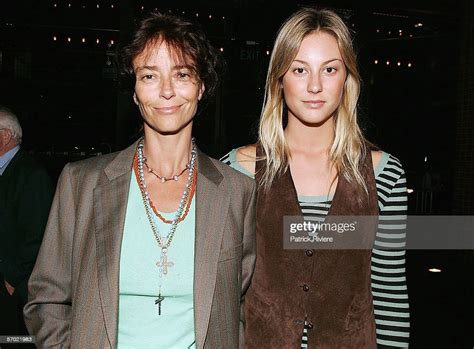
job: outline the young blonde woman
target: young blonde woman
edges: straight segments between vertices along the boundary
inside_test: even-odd
[[[259,143],[232,150],[221,160],[250,176],[255,176],[258,184],[257,207],[257,259],[255,272],[246,299],[246,315],[245,342],[247,348],[373,348],[377,346],[408,347],[409,313],[405,273],[404,230],[407,205],[405,174],[398,159],[384,152],[376,150],[364,137],[357,123],[357,108],[360,80],[349,30],[337,13],[324,9],[303,8],[288,18],[279,30],[271,57],[266,84],[266,92],[259,128]],[[374,249],[345,250],[283,249],[283,216],[303,215],[306,219],[322,221],[331,216],[378,216],[379,223],[365,226],[374,241]]]

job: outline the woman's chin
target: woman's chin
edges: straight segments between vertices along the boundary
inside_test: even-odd
[[[310,127],[320,127],[324,125],[330,120],[333,118],[330,116],[317,116],[313,117],[297,118],[299,122],[305,126]]]
[[[177,135],[184,132],[188,129],[192,129],[192,120],[188,121],[190,122],[184,123],[178,123],[180,124],[175,123],[151,124],[145,122],[145,134],[150,133],[154,133],[159,134],[164,136]]]

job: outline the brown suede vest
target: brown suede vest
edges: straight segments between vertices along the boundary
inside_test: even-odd
[[[300,348],[305,318],[309,322],[308,341],[308,348],[376,348],[375,326],[371,288],[371,249],[359,250],[295,250],[283,249],[283,216],[293,216],[302,215],[292,177],[289,170],[274,180],[269,192],[259,190],[257,197],[257,257],[255,271],[250,288],[245,299],[246,324],[245,329],[245,348]],[[361,169],[368,188],[369,195],[356,190],[344,177],[340,176],[326,222],[333,216],[378,216],[378,201],[371,154],[369,150]],[[376,231],[376,224],[372,223],[363,227],[373,243]],[[262,161],[258,161],[256,168],[256,181],[262,176]],[[258,147],[256,156],[262,156],[262,150]]]

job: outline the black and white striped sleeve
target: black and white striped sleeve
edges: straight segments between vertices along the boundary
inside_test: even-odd
[[[409,341],[410,319],[408,295],[405,270],[405,247],[407,207],[406,177],[400,161],[394,157],[390,155],[386,164],[376,179],[380,214],[379,221],[374,247],[372,252],[371,275],[378,348],[401,348],[408,347]]]

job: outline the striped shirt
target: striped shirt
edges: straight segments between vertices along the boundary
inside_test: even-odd
[[[371,276],[377,343],[379,348],[391,347],[396,348],[408,347],[410,323],[408,293],[406,284],[405,265],[405,244],[407,203],[406,180],[405,173],[399,160],[388,153],[383,153],[381,159],[374,172],[376,181],[379,211],[379,222],[371,258]],[[298,198],[304,217],[309,220],[323,221],[328,212],[332,202],[332,197],[299,196]],[[236,159],[236,148],[220,159],[225,163],[245,174],[254,177],[243,168]],[[305,327],[302,336],[302,348],[307,348],[307,328]]]

